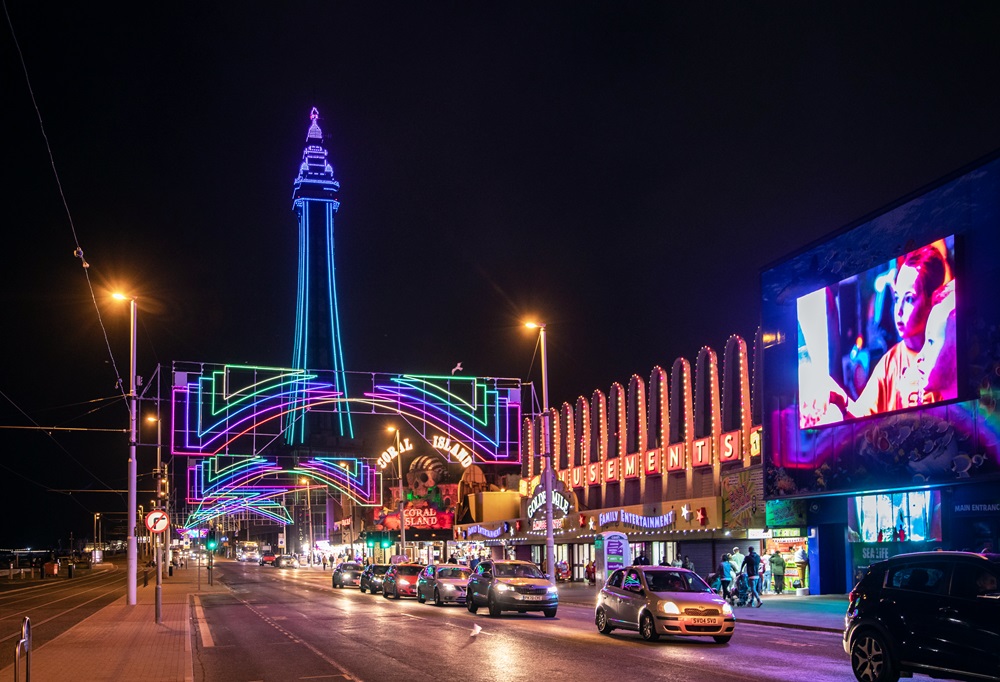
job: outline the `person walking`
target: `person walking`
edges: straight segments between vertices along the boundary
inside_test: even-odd
[[[643,549],[635,560],[634,565],[650,565],[650,561],[646,554],[645,548]]]
[[[769,563],[773,577],[774,583],[774,590],[777,595],[781,595],[784,590],[785,560],[776,548],[770,557]]]
[[[761,558],[753,546],[749,546],[740,571],[746,573],[750,590],[750,604],[756,599],[758,608],[762,607],[762,602],[759,591],[759,573],[761,565]]]
[[[743,563],[745,556],[740,552],[738,547],[734,547],[730,555],[730,559],[733,569],[734,578],[742,569]]]
[[[694,570],[694,566],[693,562],[688,555],[684,555],[683,561],[682,563],[682,567],[693,572]]]
[[[730,600],[730,586],[733,580],[734,574],[730,560],[731,556],[729,553],[724,553],[716,570],[719,576],[721,585],[721,596],[728,601]]]
[[[767,553],[761,554],[761,580],[760,587],[761,594],[769,594],[771,591],[770,587],[771,585],[772,573],[770,565],[770,557]]]

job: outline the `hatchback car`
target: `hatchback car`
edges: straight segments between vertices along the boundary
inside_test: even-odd
[[[525,561],[514,561],[488,560],[480,563],[470,577],[466,597],[466,607],[472,613],[476,613],[480,606],[487,606],[490,616],[497,617],[505,610],[523,613],[530,611],[542,611],[547,619],[556,617],[559,598],[557,586],[543,574],[535,564]]]
[[[613,571],[599,594],[595,614],[595,624],[601,634],[608,634],[617,628],[638,631],[643,640],[656,641],[661,635],[684,636],[711,636],[719,644],[730,642],[735,629],[735,618],[730,604],[716,594],[708,584],[694,572],[682,568],[642,566],[633,566]]]
[[[384,576],[390,565],[386,564],[368,564],[364,569],[360,577],[359,584],[359,588],[362,593],[368,590],[372,595],[382,590],[382,584]]]
[[[860,682],[895,682],[903,674],[919,673],[959,680],[1000,680],[1000,555],[962,552],[922,552],[898,555],[872,565],[851,592],[843,637],[843,648],[850,656],[853,673]]]
[[[409,563],[401,563],[390,566],[384,575],[382,591],[384,597],[398,599],[402,596],[416,596],[416,584],[419,575],[424,568],[423,564]]]
[[[420,574],[418,578],[416,592],[418,602],[423,603],[431,599],[435,605],[441,606],[448,602],[465,603],[467,587],[471,572],[468,567],[455,564],[428,565]]]
[[[299,568],[299,563],[298,559],[291,555],[280,555],[275,558],[273,564],[275,567],[282,568]]]
[[[359,586],[361,574],[363,573],[364,568],[360,563],[354,562],[342,562],[335,567],[331,579],[333,588],[342,588],[346,586]]]
[[[259,565],[273,565],[276,557],[275,553],[267,552],[262,554],[259,560]]]

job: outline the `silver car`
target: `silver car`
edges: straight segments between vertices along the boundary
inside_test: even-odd
[[[420,604],[432,599],[434,604],[439,606],[448,602],[465,603],[467,587],[471,571],[468,567],[455,564],[442,564],[440,565],[429,565],[420,573],[417,583],[417,599]]]
[[[638,631],[646,641],[656,641],[660,635],[687,636],[711,636],[718,643],[723,644],[731,640],[735,627],[735,618],[730,604],[716,594],[702,578],[693,572],[681,568],[642,566],[633,566],[616,570],[611,574],[599,595],[595,613],[595,624],[601,634],[607,634],[617,628]]]

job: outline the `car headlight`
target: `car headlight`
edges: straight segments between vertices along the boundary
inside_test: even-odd
[[[547,588],[547,591],[549,595],[554,595],[558,594],[558,588],[555,586],[551,586]]]
[[[664,601],[660,603],[660,609],[664,614],[668,614],[679,615],[680,611],[675,603],[670,601]]]
[[[504,583],[497,583],[496,586],[496,590],[500,592],[502,592],[507,591],[512,589],[510,586]]]
[[[404,578],[400,578],[397,582],[401,585],[409,585],[410,583],[409,579]]]
[[[733,610],[731,606],[728,602],[724,602],[722,610],[723,615],[733,615]]]
[[[451,591],[455,589],[455,586],[451,584],[440,584],[440,587],[446,591]]]

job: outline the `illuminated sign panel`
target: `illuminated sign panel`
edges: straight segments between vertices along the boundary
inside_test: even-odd
[[[719,438],[719,461],[724,462],[739,461],[741,458],[741,431],[733,431],[721,434]]]
[[[643,457],[643,462],[644,466],[643,471],[646,476],[663,474],[663,464],[660,450],[656,449],[657,450],[648,450]]]
[[[692,460],[691,465],[694,467],[707,466],[712,464],[712,440],[709,436],[705,438],[696,439],[693,441],[692,456]]]
[[[667,446],[667,458],[666,469],[669,471],[683,470],[685,467],[685,443],[675,443]]]

